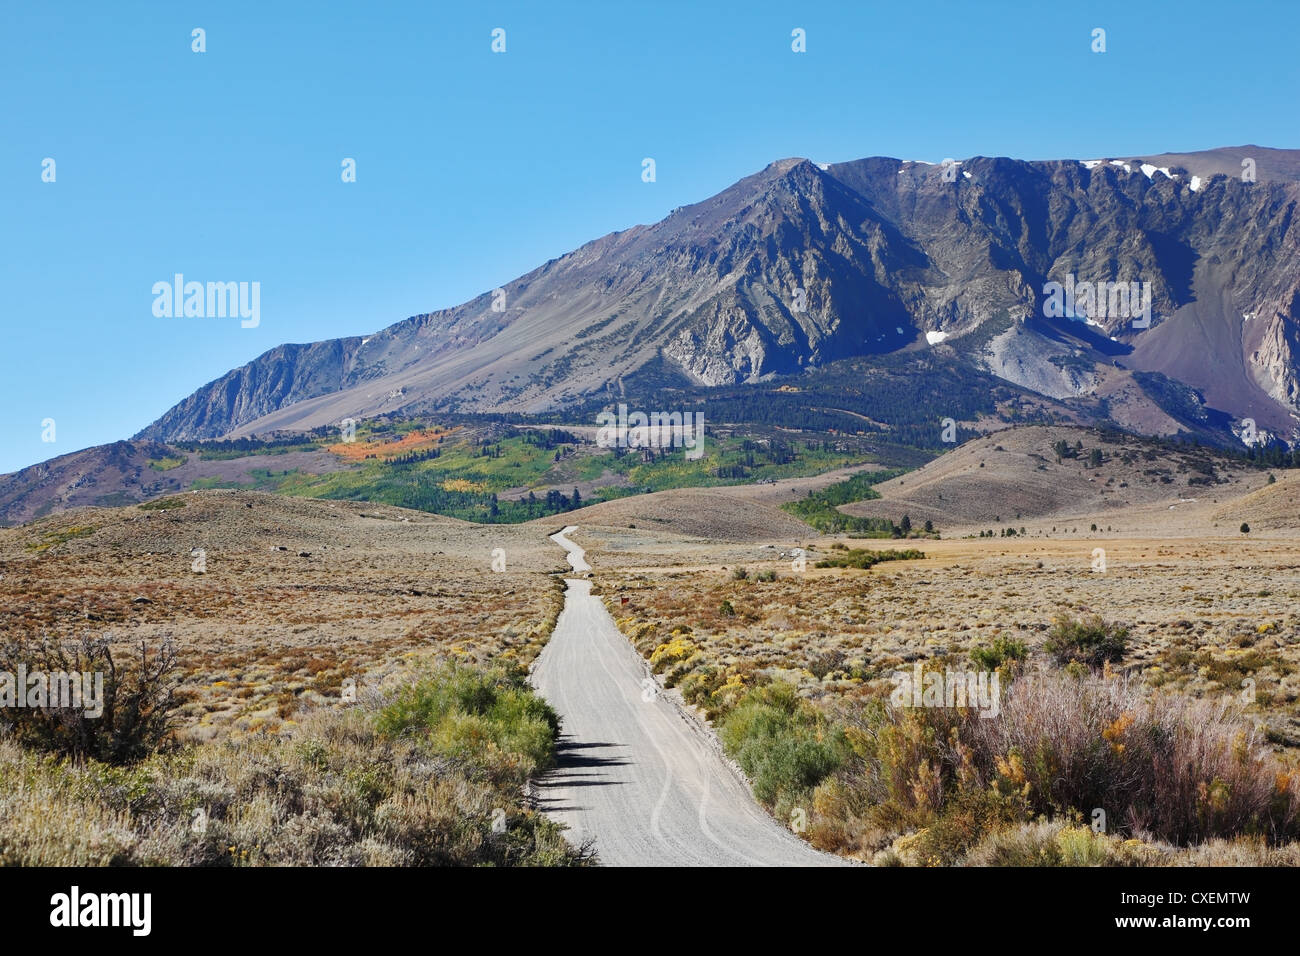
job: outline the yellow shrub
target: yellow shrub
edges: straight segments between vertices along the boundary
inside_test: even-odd
[[[683,638],[678,637],[657,646],[650,656],[650,664],[656,668],[663,664],[667,664],[683,660],[696,652],[697,648],[693,643]]]

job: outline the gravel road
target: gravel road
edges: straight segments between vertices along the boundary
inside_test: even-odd
[[[532,682],[563,718],[558,766],[538,782],[541,809],[569,827],[568,837],[577,844],[592,839],[602,864],[615,866],[720,866],[837,865],[845,861],[812,849],[763,811],[717,751],[715,742],[651,682],[644,662],[621,633],[586,579],[567,579],[566,603],[553,635],[537,661]],[[577,528],[568,527],[551,538],[569,552],[569,563],[577,573],[589,570],[583,550],[565,537]]]

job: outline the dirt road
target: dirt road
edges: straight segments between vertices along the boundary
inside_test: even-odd
[[[567,580],[566,603],[553,635],[534,667],[533,682],[564,719],[558,767],[540,781],[541,808],[568,827],[573,842],[593,841],[602,863],[615,866],[836,865],[844,861],[812,849],[763,811],[721,757],[713,740],[658,691],[643,662],[616,625],[585,579]],[[551,538],[569,552],[569,564],[578,572],[589,570],[584,551],[565,537],[577,528],[568,527]]]

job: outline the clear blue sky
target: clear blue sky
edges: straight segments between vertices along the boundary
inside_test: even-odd
[[[413,314],[458,304],[606,232],[660,219],[675,206],[699,201],[779,157],[802,156],[825,163],[878,154],[935,161],[979,154],[1047,158],[1134,154],[1243,144],[1297,147],[1299,3],[1291,2],[844,2],[742,2],[310,3],[10,2],[0,11],[0,273],[7,359],[0,382],[0,472],[130,435],[199,386],[278,344],[371,332]],[[178,272],[190,279],[261,282],[261,324],[244,330],[237,320],[155,318],[151,287]],[[1089,50],[1094,26],[1107,29],[1107,53]],[[356,158],[357,183],[341,183],[342,158]],[[791,29],[806,30],[807,53],[791,52]],[[41,443],[41,420],[55,418],[57,442]],[[206,30],[207,53],[190,52],[194,27]],[[506,53],[490,52],[494,27],[506,29]],[[641,160],[657,162],[657,183],[641,182]],[[56,183],[41,182],[43,158],[56,160]]]

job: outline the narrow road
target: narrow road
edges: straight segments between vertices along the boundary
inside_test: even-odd
[[[576,844],[592,839],[602,864],[614,866],[837,865],[845,861],[813,849],[766,814],[720,756],[710,736],[691,722],[648,681],[646,666],[592,590],[589,580],[567,579],[566,601],[553,635],[537,661],[531,681],[563,718],[558,765],[538,782],[541,810],[569,827],[568,838]],[[551,538],[568,552],[568,561],[577,573],[589,570],[584,551],[564,537],[577,529],[569,526]]]

